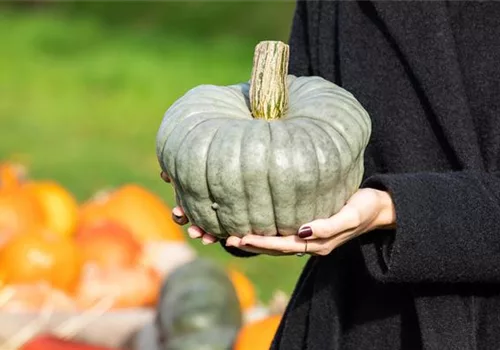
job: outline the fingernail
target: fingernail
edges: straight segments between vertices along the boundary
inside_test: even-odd
[[[299,238],[306,238],[312,236],[312,232],[313,233],[311,228],[306,226],[306,227],[301,228],[298,233]]]
[[[172,212],[172,217],[175,222],[180,225],[183,225],[187,223],[187,218],[184,216],[179,216],[173,213]]]
[[[161,171],[163,172],[160,173],[161,178],[166,182],[170,182],[170,179],[166,172]]]
[[[199,238],[203,235],[195,229],[194,230],[193,226],[190,226],[187,230],[188,234],[190,238],[195,239]]]

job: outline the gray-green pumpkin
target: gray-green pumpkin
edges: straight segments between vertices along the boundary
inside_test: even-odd
[[[232,350],[236,334],[232,328],[219,328],[215,327],[208,330],[198,332],[182,337],[175,338],[168,342],[164,350]]]
[[[344,89],[320,77],[298,77],[287,75],[288,59],[288,46],[280,42],[261,42],[256,48],[251,82],[228,86],[201,85],[190,90],[170,107],[165,114],[157,135],[157,154],[161,169],[169,175],[175,187],[177,200],[192,223],[219,237],[234,235],[242,236],[250,233],[262,235],[295,235],[300,226],[314,219],[329,217],[340,210],[346,201],[359,187],[362,178],[364,152],[370,138],[371,126],[369,115],[353,95]]]
[[[238,297],[231,281],[224,269],[210,260],[199,258],[177,268],[165,281],[160,292],[160,296],[157,311],[156,326],[161,339],[161,348],[165,350],[191,349],[208,350],[222,350],[229,349],[237,334],[242,324],[242,314]]]

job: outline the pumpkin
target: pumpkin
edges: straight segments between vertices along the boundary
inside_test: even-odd
[[[151,268],[141,266],[102,268],[95,264],[84,264],[84,266],[75,296],[75,300],[80,308],[85,309],[93,307],[95,303],[106,298],[111,298],[111,309],[119,309],[150,306],[155,304],[158,298],[161,281],[158,273]]]
[[[273,315],[266,318],[245,325],[239,332],[234,345],[233,350],[266,350],[270,349],[272,341],[281,321],[282,315]]]
[[[338,211],[358,188],[362,178],[364,152],[371,134],[371,122],[367,112],[350,92],[320,77],[298,77],[287,75],[288,59],[288,47],[285,43],[265,41],[256,46],[251,82],[228,86],[201,85],[192,89],[179,99],[166,111],[156,137],[156,152],[160,166],[173,183],[177,200],[192,223],[221,238],[231,235],[243,236],[250,233],[262,235],[294,235],[301,225],[314,219],[329,217]]]
[[[60,289],[66,292],[72,292],[77,283],[81,268],[81,262],[78,249],[74,242],[68,238],[60,236],[44,230],[40,229],[18,234],[9,240],[0,252],[0,274],[5,284],[22,284],[42,282],[46,282],[53,287]]]
[[[109,221],[104,221],[80,227],[76,233],[76,241],[81,253],[83,262],[91,262],[103,267],[131,267],[136,264],[141,256],[142,250],[142,246],[128,230],[116,223]]]
[[[242,315],[237,294],[225,270],[214,262],[202,258],[198,258],[177,268],[165,281],[162,287],[157,308],[157,324],[159,336],[164,340],[164,349],[228,349],[242,324]],[[212,337],[207,338],[199,335],[214,332],[221,329],[223,334],[214,333]],[[223,338],[225,344],[220,344]]]
[[[175,338],[168,342],[161,348],[165,350],[230,350],[235,337],[233,328],[226,327],[226,328],[215,327],[208,330],[198,332],[188,335]]]
[[[252,283],[245,274],[238,270],[234,268],[228,268],[228,274],[235,288],[242,310],[245,311],[249,310],[256,305],[256,301],[257,301],[255,289]]]
[[[25,189],[31,192],[40,203],[45,217],[45,224],[47,228],[58,234],[65,236],[71,236],[74,232],[78,215],[78,205],[76,200],[71,193],[59,184],[53,181],[37,181],[24,184]]]
[[[182,229],[171,219],[171,211],[165,203],[155,195],[141,187],[133,184],[128,184],[116,190],[99,194],[93,199],[83,205],[80,212],[80,220],[81,224],[97,222],[104,220],[111,220],[119,223],[132,232],[136,238],[142,242],[147,241],[167,240],[172,241],[184,241],[184,235]]]
[[[9,188],[5,189],[0,189],[0,247],[13,236],[21,232],[28,231],[44,225],[45,217],[43,210],[40,204],[31,193],[21,188]]]

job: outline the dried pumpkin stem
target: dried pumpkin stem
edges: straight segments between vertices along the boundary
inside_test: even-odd
[[[253,67],[249,91],[251,110],[253,117],[258,119],[273,120],[281,118],[285,113],[288,105],[287,76],[288,70],[289,46],[283,42],[277,41],[263,41],[256,45],[253,62]]]

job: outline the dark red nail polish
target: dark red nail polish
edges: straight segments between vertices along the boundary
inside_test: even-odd
[[[172,218],[174,221],[175,222],[180,225],[185,225],[188,221],[186,217],[184,216],[178,216],[173,213],[172,214]]]
[[[298,234],[299,238],[306,238],[311,236],[312,234],[313,233],[311,228],[309,227],[303,227],[303,228],[299,230]]]
[[[162,179],[166,182],[170,182],[170,179],[166,172],[164,172],[162,171],[160,175]]]

